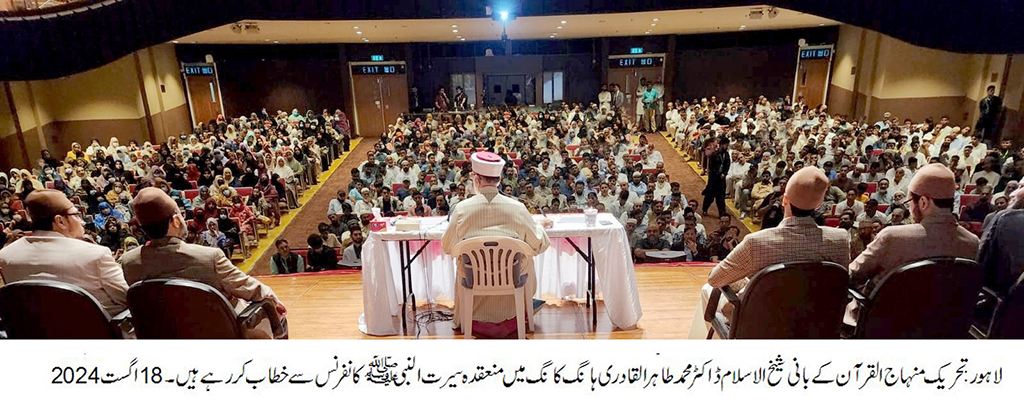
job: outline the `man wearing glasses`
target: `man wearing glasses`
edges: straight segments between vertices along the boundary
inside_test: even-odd
[[[62,192],[55,190],[36,190],[29,194],[24,203],[32,222],[32,235],[22,238],[0,251],[0,275],[6,283],[28,280],[50,280],[68,283],[81,287],[90,293],[110,315],[118,314],[127,308],[126,294],[128,287],[121,267],[114,259],[108,248],[82,240],[85,223],[80,212]]]
[[[974,259],[978,252],[979,238],[959,225],[952,211],[956,183],[954,173],[942,164],[934,163],[923,167],[915,174],[909,185],[909,198],[907,202],[914,224],[885,227],[850,265],[851,283],[858,287],[868,282],[876,282],[899,267],[918,260],[934,257],[954,257]],[[851,302],[847,316],[848,323],[856,320],[855,302]]]
[[[153,187],[148,187],[140,190],[132,203],[137,219],[151,242],[123,254],[120,259],[125,271],[125,279],[131,284],[139,281],[162,278],[182,278],[204,283],[221,291],[232,303],[238,311],[252,302],[272,299],[281,318],[287,310],[269,287],[235,267],[220,249],[185,243],[183,239],[187,234],[187,222],[177,205],[163,190]],[[264,323],[254,331],[249,336],[255,338],[269,338],[269,324]]]

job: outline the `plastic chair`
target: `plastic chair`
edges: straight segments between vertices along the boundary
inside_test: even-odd
[[[753,276],[745,289],[743,298],[739,298],[728,286],[716,289],[712,292],[705,314],[705,320],[711,323],[708,339],[717,331],[721,337],[728,339],[772,339],[791,338],[808,339],[839,338],[843,315],[847,300],[846,291],[849,281],[847,268],[832,262],[793,262],[766,267]],[[722,294],[735,306],[732,318],[728,322],[718,310],[718,302]]]
[[[472,338],[473,305],[475,296],[487,296],[514,295],[515,299],[518,339],[525,339],[526,335],[525,321],[528,303],[532,308],[532,301],[528,298],[524,288],[528,276],[524,273],[516,272],[515,265],[519,262],[532,260],[533,249],[523,241],[508,237],[477,237],[461,241],[454,247],[452,256],[457,259],[458,274],[463,287],[462,300],[462,327],[465,339]],[[530,316],[530,326],[533,327],[533,318]]]
[[[271,300],[253,302],[241,312],[236,314],[233,307],[221,292],[209,285],[186,279],[152,279],[135,283],[129,289],[127,295],[138,338],[143,339],[244,339],[246,330],[255,328],[264,318],[269,320],[275,339],[288,338],[287,320],[278,317],[275,305]]]
[[[975,261],[963,258],[937,257],[913,262],[896,269],[884,277],[874,286],[869,294],[864,295],[854,289],[848,290],[853,298],[862,304],[857,324],[851,338],[893,339],[898,338],[933,339],[968,338],[973,311],[982,287],[983,272]]]
[[[63,282],[47,280],[27,280],[8,284],[0,288],[0,316],[9,338],[16,339],[120,339],[124,337],[120,325],[131,317],[127,309],[112,318],[91,294],[78,286]]]

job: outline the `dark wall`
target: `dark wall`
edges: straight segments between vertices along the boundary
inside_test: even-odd
[[[792,94],[800,38],[805,39],[809,45],[834,43],[838,38],[838,29],[834,27],[808,29],[738,32],[726,34],[682,35],[676,37],[674,97],[678,99],[690,99],[715,95],[720,99],[734,96],[749,98],[764,95],[772,99]]]
[[[225,113],[232,117],[259,111],[264,107],[272,114],[278,110],[290,111],[297,107],[302,113],[311,108],[318,114],[324,109],[344,108],[350,96],[341,89],[342,75],[348,75],[341,61],[338,45],[238,46],[182,46],[178,47],[179,58],[183,63],[204,62],[206,53],[212,55],[217,66]]]

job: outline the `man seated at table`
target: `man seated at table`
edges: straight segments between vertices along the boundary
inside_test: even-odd
[[[452,209],[449,225],[441,240],[443,251],[449,255],[453,254],[455,245],[468,238],[487,236],[513,237],[522,240],[533,249],[533,256],[546,250],[551,244],[544,229],[554,225],[550,219],[545,218],[535,221],[522,203],[513,198],[499,194],[497,188],[505,161],[495,154],[487,152],[478,152],[471,155],[472,167],[471,179],[477,194],[461,202]],[[486,296],[473,298],[473,332],[485,337],[505,337],[515,333],[517,327],[515,301],[513,296]],[[537,292],[532,258],[523,258],[519,263],[521,267],[519,274],[527,274],[525,290],[530,298]],[[456,280],[455,292],[454,325],[456,329],[461,328],[461,300],[463,283],[472,283],[471,279],[463,280],[464,275],[459,275]]]
[[[812,218],[815,209],[822,204],[829,182],[823,171],[815,167],[806,167],[796,172],[789,180],[782,198],[785,218],[777,227],[763,230],[747,235],[722,262],[713,269],[701,291],[701,298],[693,319],[689,335],[690,339],[701,339],[707,337],[708,325],[704,319],[704,312],[713,289],[729,285],[742,296],[742,290],[749,278],[767,266],[798,261],[831,261],[845,267],[850,264],[850,235],[843,229],[822,226],[818,226]],[[727,316],[731,315],[731,306],[725,306],[729,302],[723,299],[719,303],[719,311],[723,311]]]

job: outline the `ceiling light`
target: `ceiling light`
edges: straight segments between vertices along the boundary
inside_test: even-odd
[[[281,42],[277,41],[273,41],[275,45],[276,44],[279,44]]]
[[[175,40],[173,41],[172,42],[172,43],[177,44],[180,42],[176,40]]]
[[[822,23],[820,24],[819,25],[819,26],[823,26],[826,25]]]
[[[269,42],[271,40],[269,39],[264,39],[265,42]]]
[[[452,31],[453,33],[457,33],[460,31],[456,29],[453,29]]]
[[[655,22],[659,21],[659,18],[653,18],[652,21],[656,21]]]
[[[548,37],[550,38],[555,38],[555,35],[551,35],[551,36]]]
[[[459,27],[455,24],[451,25],[451,28],[455,28]]]
[[[460,41],[464,41],[467,39],[463,38],[460,38]]]
[[[357,36],[358,35],[360,35],[363,33],[360,31],[356,31]]]
[[[354,26],[351,28],[356,29],[358,30],[360,28],[358,26]]]
[[[364,40],[362,41],[367,41],[368,39],[364,37],[360,39]]]
[[[745,25],[742,25],[738,28],[743,29],[747,28],[746,27]]]
[[[563,27],[562,26],[558,26],[557,29],[562,29]]]
[[[653,27],[657,25],[655,23],[652,23],[649,25]]]

